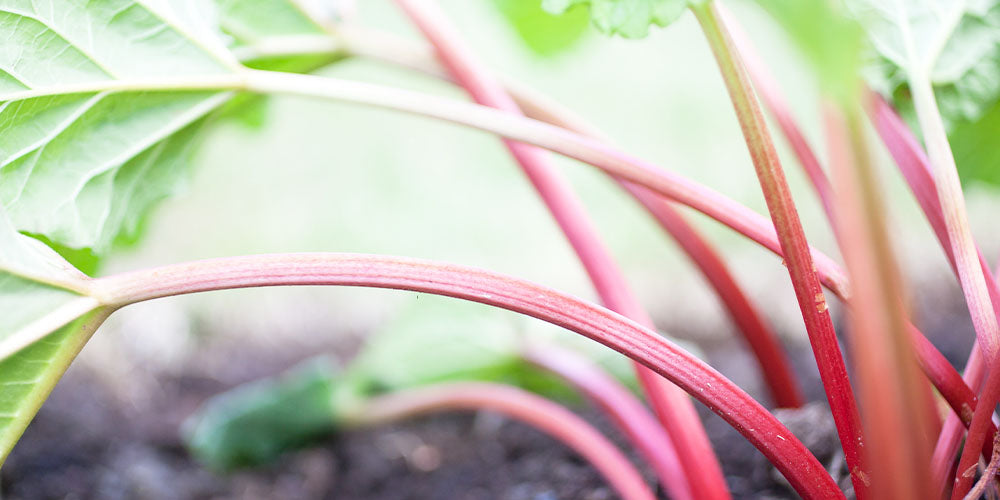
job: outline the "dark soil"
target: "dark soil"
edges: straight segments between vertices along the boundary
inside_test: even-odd
[[[2,469],[4,500],[63,499],[330,499],[413,500],[448,499],[559,500],[563,499],[608,500],[618,498],[595,471],[570,450],[532,428],[490,413],[444,415],[419,419],[377,429],[344,433],[313,449],[287,455],[280,462],[268,467],[223,476],[208,472],[189,458],[178,437],[180,423],[203,399],[228,388],[215,379],[161,377],[156,397],[140,412],[117,400],[107,386],[83,370],[73,369],[60,383]],[[757,452],[724,422],[706,411],[707,425],[737,498],[795,498],[780,478]],[[835,461],[836,437],[824,410],[818,411],[804,428],[809,429],[821,456]],[[582,414],[628,449],[616,431],[595,409],[581,408]]]
[[[313,449],[288,455],[270,467],[221,476],[206,471],[188,457],[177,436],[177,428],[196,400],[224,389],[206,380],[164,380],[159,412],[131,417],[101,387],[100,383],[76,371],[66,377],[43,408],[2,470],[4,499],[164,499],[450,499],[554,500],[559,499],[609,500],[616,497],[599,476],[574,453],[536,430],[493,414],[459,414],[422,418],[373,430],[344,433]],[[591,411],[585,413],[605,429],[608,425]]]
[[[597,473],[567,448],[527,426],[488,413],[444,415],[423,418],[372,430],[344,433],[310,450],[289,454],[273,466],[221,476],[205,470],[189,458],[178,437],[179,424],[202,400],[233,385],[210,377],[156,375],[157,387],[151,399],[140,408],[125,403],[92,374],[75,366],[58,386],[0,472],[4,500],[81,499],[333,499],[410,500],[449,499],[555,500],[560,499],[606,500],[617,498]],[[700,408],[735,498],[796,498],[783,479],[752,446],[719,418]],[[779,416],[838,478],[844,478],[838,466],[843,460],[826,404],[820,402],[803,411]],[[711,364],[735,380],[754,380],[754,367],[741,346],[735,342],[707,347]],[[824,401],[812,357],[806,346],[792,347],[792,358],[810,401]],[[959,316],[937,322],[924,320],[936,333],[929,336],[943,347],[952,345],[955,338],[969,338],[966,319]],[[243,370],[238,378],[245,380],[274,373],[295,362],[291,357],[278,366],[264,363],[231,363]],[[628,450],[619,434],[594,409],[582,408],[580,412]],[[206,359],[234,359],[231,353],[202,352]],[[944,349],[953,358],[962,358],[968,346]],[[237,359],[266,359],[267,352],[251,352]]]

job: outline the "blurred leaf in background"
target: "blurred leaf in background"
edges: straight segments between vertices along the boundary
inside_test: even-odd
[[[589,23],[589,16],[585,8],[568,9],[563,15],[555,15],[543,9],[540,0],[494,0],[494,4],[531,50],[537,54],[544,56],[550,56],[569,49],[586,34]]]
[[[865,73],[870,85],[891,99],[892,103],[912,125],[916,123],[906,79],[914,73],[927,75],[932,83],[942,116],[947,127],[960,175],[964,181],[980,181],[1000,185],[1000,158],[988,141],[998,133],[1000,93],[1000,0],[973,0],[962,2],[942,0],[917,0],[905,2],[882,2],[875,0],[848,0],[846,4],[850,13],[862,24],[871,43],[870,61]]]
[[[475,304],[432,297],[419,296],[408,307],[367,339],[366,344],[345,374],[367,393],[385,392],[415,387],[431,383],[462,379],[495,380],[518,370],[520,363],[518,355],[518,340],[504,313]]]
[[[852,99],[856,97],[856,76],[859,70],[863,39],[861,30],[855,21],[842,15],[831,2],[824,0],[757,0],[758,4],[766,10],[783,28],[814,69],[818,83],[824,92],[834,97]]]
[[[619,35],[625,38],[642,38],[646,36],[651,25],[664,27],[675,21],[689,5],[702,2],[704,0],[543,0],[542,5],[545,10],[554,14],[568,14],[582,6],[587,7],[594,25],[602,32],[609,35]]]
[[[246,384],[211,398],[198,412],[185,422],[182,432],[188,447],[198,460],[214,469],[222,471],[268,463],[284,452],[305,446],[333,432],[336,426],[335,417],[336,413],[331,395],[337,382],[337,371],[332,359],[319,357],[304,362],[277,376]]]

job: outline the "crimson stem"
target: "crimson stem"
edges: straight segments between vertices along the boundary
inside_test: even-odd
[[[603,344],[641,363],[680,387],[728,422],[766,456],[803,498],[844,498],[827,471],[790,431],[763,407],[732,382],[705,363],[648,328],[606,309],[530,282],[480,269],[417,259],[359,254],[308,253],[261,255],[205,260],[137,271],[97,279],[92,282],[91,293],[111,308],[156,298],[215,290],[282,285],[336,285],[399,289],[448,296],[495,306],[534,317],[565,328]]]
[[[815,270],[809,248],[778,158],[759,107],[754,97],[749,79],[730,38],[719,20],[715,1],[703,5],[693,6],[692,10],[701,25],[718,63],[742,128],[765,199],[775,227],[816,360],[858,498],[863,499],[869,498],[870,477],[863,452],[864,437],[856,403],[819,279]]]
[[[655,496],[636,469],[614,444],[587,422],[564,407],[540,396],[503,384],[479,382],[454,382],[394,392],[369,399],[358,408],[344,415],[341,423],[349,427],[380,425],[430,413],[461,410],[485,410],[497,412],[525,423],[557,439],[578,453],[597,469],[624,500],[655,500]]]

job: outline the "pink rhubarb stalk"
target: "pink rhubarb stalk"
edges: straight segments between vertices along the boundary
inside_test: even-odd
[[[587,422],[562,406],[542,397],[514,387],[501,384],[478,382],[454,382],[401,391],[372,398],[346,417],[345,424],[349,426],[368,426],[385,424],[430,413],[461,410],[494,411],[527,424],[553,437],[578,453],[599,471],[624,500],[655,500],[655,496],[636,469],[614,444]]]
[[[774,225],[777,231],[787,266],[814,353],[858,499],[867,499],[870,477],[863,452],[864,436],[856,403],[827,306],[826,301],[793,200],[761,112],[752,92],[750,81],[728,34],[718,20],[715,1],[691,8],[701,25],[718,63],[742,128]]]
[[[923,131],[935,187],[955,266],[981,348],[992,365],[996,359],[1000,342],[1000,328],[987,286],[986,276],[992,276],[988,268],[984,270],[980,263],[980,256],[969,227],[964,198],[953,157],[929,79],[910,78],[910,87],[920,127]]]
[[[711,367],[651,330],[614,312],[533,283],[479,269],[416,259],[355,254],[314,253],[263,255],[206,260],[143,270],[96,279],[91,285],[92,294],[105,304],[115,307],[155,298],[215,290],[282,285],[337,285],[400,289],[449,296],[499,307],[534,317],[578,333],[614,349],[660,374],[696,398],[738,430],[784,474],[794,489],[805,498],[844,498],[827,471],[791,432],[750,396]]]

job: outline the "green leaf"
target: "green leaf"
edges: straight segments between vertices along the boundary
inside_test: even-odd
[[[881,2],[874,0],[849,0],[848,5],[853,15],[862,22],[874,51],[865,75],[873,87],[890,98],[904,116],[913,116],[908,81],[917,79],[931,83],[956,156],[956,163],[963,180],[977,179],[996,182],[996,155],[986,141],[997,133],[997,120],[987,115],[995,110],[1000,98],[1000,0],[969,0],[965,1],[923,0],[903,2]]]
[[[0,52],[0,134],[5,138],[0,148],[0,199],[16,229],[33,233],[70,248],[91,248],[102,254],[118,236],[135,231],[143,214],[155,202],[170,193],[185,165],[193,130],[200,119],[226,101],[231,94],[217,91],[129,91],[130,82],[170,81],[231,75],[241,67],[227,50],[204,2],[194,0],[158,1],[109,0],[100,2],[55,1],[42,4],[24,1],[0,0],[0,25],[9,46],[19,49]]]
[[[542,7],[553,14],[561,14],[578,5],[589,7],[593,24],[602,32],[609,35],[617,34],[626,38],[641,38],[646,36],[651,25],[664,27],[675,21],[689,5],[701,4],[705,0],[542,0]]]
[[[186,445],[195,457],[212,468],[223,471],[236,468],[266,464],[284,452],[300,448],[333,431],[336,426],[332,395],[337,382],[335,365],[328,358],[320,357],[300,364],[281,375],[247,384],[212,398],[184,423],[183,433]]]
[[[1000,148],[995,147],[997,138],[1000,134],[1000,101],[997,101],[977,119],[972,121],[961,120],[954,122],[949,135],[949,139],[961,179],[965,182],[976,181],[1000,187]]]
[[[893,93],[910,78],[929,79],[933,84],[945,120],[974,120],[995,102],[1000,92],[1000,1],[992,0],[953,1],[949,0],[919,0],[903,2],[881,2],[874,0],[850,0],[847,4],[851,12],[863,25],[876,55],[869,73],[876,87]]]
[[[97,309],[82,316],[12,356],[0,362],[0,430],[0,466],[6,458],[62,375],[93,333],[110,311]]]
[[[38,241],[20,234],[11,227],[0,209],[0,311],[4,311],[0,318],[0,464],[7,455],[65,368],[89,335],[85,332],[86,318],[99,309],[99,301],[86,295],[87,278]]]
[[[585,9],[580,8],[567,10],[563,15],[554,15],[542,9],[539,0],[494,0],[494,4],[516,31],[529,48],[539,55],[548,56],[567,50],[580,40],[586,32],[589,25],[589,17]]]
[[[234,38],[236,43],[248,45],[265,41],[271,37],[313,35],[325,35],[326,31],[321,22],[305,6],[294,0],[214,0],[220,12],[220,24],[223,30]]]

